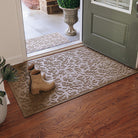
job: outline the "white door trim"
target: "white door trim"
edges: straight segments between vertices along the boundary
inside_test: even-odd
[[[22,11],[21,0],[15,0],[17,12],[17,17],[18,21],[19,31],[20,44],[22,52],[22,62],[26,61],[27,60],[26,47],[25,36],[24,32],[23,17]]]

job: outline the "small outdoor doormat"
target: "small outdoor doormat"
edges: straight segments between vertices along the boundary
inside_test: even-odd
[[[60,34],[58,33],[52,33],[54,34],[50,34],[35,38],[27,40],[26,41],[27,54],[28,54],[39,51],[50,48],[56,46],[70,42],[69,41],[69,40]]]
[[[31,115],[47,109],[54,106],[75,98],[79,96],[83,95],[96,89],[116,81],[126,77],[137,72],[130,68],[98,53],[84,46],[81,47],[62,52],[51,55],[36,59],[32,60],[28,62],[17,65],[14,67],[17,69],[20,76],[18,81],[10,83],[10,86],[19,105],[23,113],[24,117],[27,117]],[[49,92],[44,92],[38,95],[32,95],[29,91],[29,74],[26,67],[32,63],[34,63],[36,69],[40,69],[42,72],[46,74],[46,79],[51,81],[51,79],[55,80],[56,85],[55,89]]]

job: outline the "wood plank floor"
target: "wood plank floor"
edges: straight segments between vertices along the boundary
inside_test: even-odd
[[[73,138],[138,138],[138,94],[137,96],[138,90],[138,73],[129,77],[111,84],[99,89],[80,97],[49,109],[40,113],[34,115],[28,118],[24,118],[18,106],[7,83],[6,86],[6,90],[8,91],[8,95],[11,103],[8,107],[8,114],[6,119],[4,123],[0,127],[0,138],[6,138],[10,137],[17,138]]]

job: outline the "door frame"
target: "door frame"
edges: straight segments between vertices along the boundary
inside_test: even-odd
[[[83,10],[83,0],[80,0],[80,16],[81,14],[80,19],[81,24],[80,27],[81,27],[80,30],[80,40],[75,42],[70,43],[66,45],[64,45],[61,47],[54,49],[43,50],[42,52],[37,52],[34,54],[30,54],[28,57],[27,54],[26,50],[25,35],[24,28],[23,19],[22,8],[21,4],[21,0],[15,0],[16,2],[17,14],[18,22],[20,30],[20,46],[22,50],[22,57],[23,61],[22,62],[34,59],[40,57],[52,54],[58,52],[73,48],[81,46],[79,45],[82,44],[82,14],[83,16],[82,12],[83,14],[82,8]]]
[[[22,62],[26,61],[27,59],[26,48],[25,37],[24,30],[23,17],[22,10],[21,1],[19,0],[15,0],[17,12],[17,17],[19,28],[19,33],[20,37],[19,35],[20,41],[20,45],[22,52]]]

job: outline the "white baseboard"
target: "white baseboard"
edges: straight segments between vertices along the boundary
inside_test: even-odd
[[[24,60],[22,56],[23,55],[21,55],[12,57],[6,59],[8,64],[9,63],[12,65],[18,64],[24,62]]]

